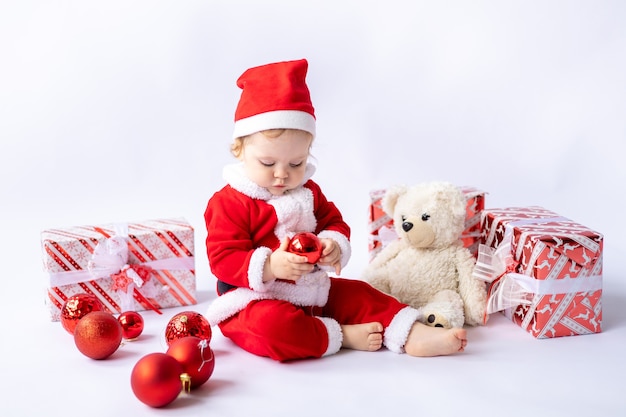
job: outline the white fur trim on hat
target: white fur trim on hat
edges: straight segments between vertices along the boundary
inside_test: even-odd
[[[296,129],[308,132],[315,137],[316,133],[316,121],[313,115],[303,111],[295,110],[278,110],[258,114],[242,119],[236,121],[233,134],[233,138],[241,137],[262,131],[272,129]]]

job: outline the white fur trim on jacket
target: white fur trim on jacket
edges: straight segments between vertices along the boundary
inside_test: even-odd
[[[326,326],[328,335],[328,346],[326,351],[323,356],[331,355],[337,353],[341,349],[343,341],[343,335],[341,327],[337,321],[331,318],[325,317],[321,317],[315,316]]]
[[[277,222],[274,232],[280,242],[286,237],[292,238],[295,232],[314,232],[317,224],[317,221],[314,214],[314,199],[313,194],[310,189],[303,187],[298,187],[282,195],[271,199],[266,202],[273,207],[277,218]]]
[[[261,292],[242,287],[230,291],[220,296],[212,302],[207,311],[207,319],[211,325],[216,325],[241,311],[252,301],[266,299],[284,300],[299,306],[324,306],[327,301],[331,283],[328,275],[324,271],[317,269],[304,276],[294,283],[283,281],[271,281],[265,284],[265,291]]]
[[[272,253],[271,249],[264,247],[260,247],[255,249],[251,257],[248,268],[248,279],[250,287],[255,291],[266,292],[270,289],[270,283],[263,282],[264,267],[267,259]]]
[[[404,347],[413,324],[421,318],[422,314],[421,312],[411,307],[407,306],[398,312],[385,331],[384,335],[383,344],[391,351],[397,353],[404,353]]]
[[[224,166],[222,175],[225,181],[232,187],[243,194],[255,199],[267,201],[274,197],[267,189],[262,187],[250,180],[247,176],[242,162],[231,164]],[[305,174],[301,184],[302,185],[312,177],[316,170],[316,166],[308,162],[305,170]]]
[[[218,297],[210,304],[206,312],[206,317],[210,325],[213,326],[217,325],[242,310],[252,301],[266,299],[270,298],[268,293],[264,293],[253,291],[247,288],[237,288]]]

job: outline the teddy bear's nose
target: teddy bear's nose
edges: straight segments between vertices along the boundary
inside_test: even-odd
[[[411,230],[413,226],[413,223],[406,221],[402,223],[402,229],[406,232],[407,232]]]

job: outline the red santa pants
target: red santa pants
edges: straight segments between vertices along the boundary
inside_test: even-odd
[[[326,317],[334,319],[341,325],[357,324],[373,322],[380,322],[385,329],[398,312],[407,306],[394,298],[379,291],[366,282],[342,278],[332,277],[327,305],[320,307],[300,307],[283,300],[262,300],[250,302],[242,311],[222,322],[219,326],[223,334],[245,350],[260,356],[265,356],[280,361],[308,358],[319,358],[327,351],[329,344],[329,334],[326,326],[318,317]]]

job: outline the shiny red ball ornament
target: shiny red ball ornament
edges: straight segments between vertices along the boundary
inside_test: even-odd
[[[123,338],[130,341],[135,339],[140,336],[143,331],[144,327],[144,321],[142,316],[138,313],[134,311],[127,311],[122,313],[118,316],[118,320],[122,327],[123,334]]]
[[[319,260],[322,254],[322,245],[320,240],[315,234],[308,232],[304,232],[302,233],[298,233],[292,237],[289,243],[288,251],[302,256],[306,256],[309,263],[314,264]]]
[[[74,338],[76,346],[80,352],[86,356],[97,360],[106,358],[113,354],[119,347],[121,342],[123,333],[121,325],[113,315],[107,312],[101,311],[94,311],[84,316],[78,323],[74,331]]]
[[[184,372],[183,365],[174,358],[164,353],[157,352],[149,354],[144,356],[136,363],[131,372],[131,387],[134,394],[141,402],[151,407],[162,407],[174,401],[183,389],[186,379]]]
[[[99,299],[95,295],[86,293],[80,293],[69,297],[65,302],[61,309],[60,316],[60,321],[63,327],[68,333],[73,334],[76,326],[80,319],[92,311],[104,311],[105,307]]]
[[[214,354],[209,345],[207,340],[192,336],[187,336],[173,341],[167,350],[166,354],[171,356],[178,360],[182,365],[185,373],[189,374],[190,382],[190,389],[194,389],[205,383],[211,376],[214,370],[215,362]]]
[[[175,340],[188,336],[195,336],[210,341],[212,334],[211,326],[206,318],[199,313],[192,311],[184,311],[172,317],[166,326],[165,333],[165,339],[168,346]]]

